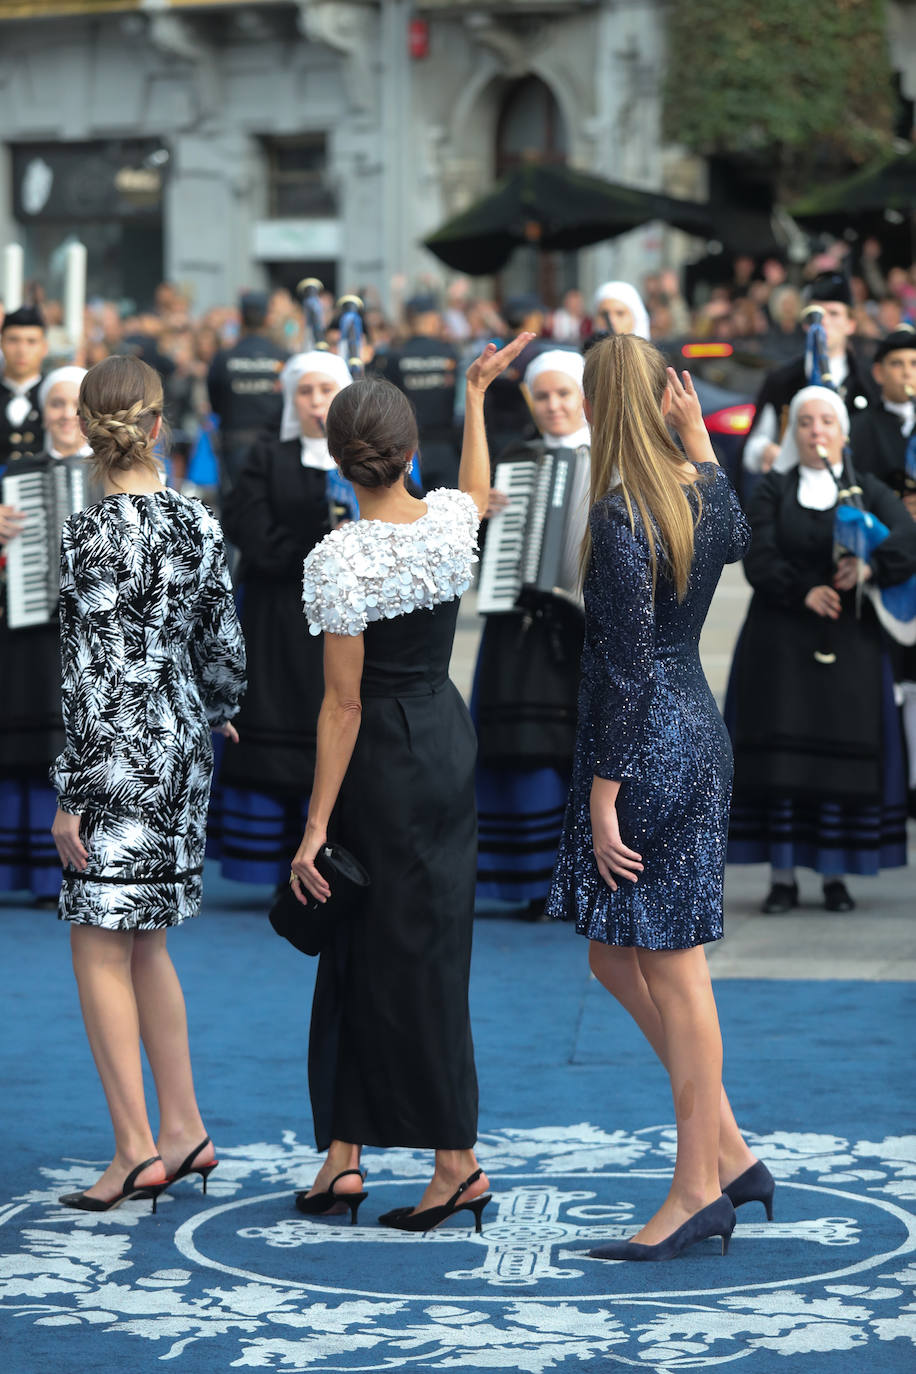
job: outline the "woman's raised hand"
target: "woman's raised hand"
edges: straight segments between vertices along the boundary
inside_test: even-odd
[[[484,392],[496,377],[502,373],[521,352],[524,347],[536,336],[530,332],[523,332],[502,348],[498,349],[495,343],[488,343],[481,354],[469,367],[466,374],[468,388]]]
[[[692,431],[701,430],[705,431],[701,406],[689,372],[684,371],[682,375],[683,381],[674,368],[668,366],[667,371],[669,392],[671,397],[671,402],[667,418],[681,437]]]

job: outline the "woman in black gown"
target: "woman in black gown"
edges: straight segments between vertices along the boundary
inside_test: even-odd
[[[327,411],[333,397],[352,380],[345,361],[332,353],[315,350],[289,358],[281,375],[284,403],[279,439],[265,434],[255,443],[223,508],[222,524],[227,537],[240,552],[240,614],[249,660],[249,684],[237,722],[240,744],[223,752],[217,792],[211,809],[209,854],[220,858],[222,876],[235,881],[277,885],[287,879],[289,853],[301,834],[315,758],[316,729],[323,688],[320,644],[302,632],[301,583],[303,559],[332,527],[327,475],[335,468],[323,433]]]
[[[460,1208],[471,1209],[479,1226],[488,1183],[475,1158],[478,1090],[467,1004],[476,863],[474,776],[476,744],[470,717],[447,673],[461,594],[470,583],[480,517],[487,507],[491,474],[482,414],[485,389],[531,338],[524,334],[498,353],[491,344],[470,369],[459,490],[440,489],[417,501],[403,481],[417,443],[416,420],[404,395],[377,378],[356,382],[332,403],[328,417],[328,446],[356,490],[362,518],[328,535],[305,562],[303,594],[311,631],[325,634],[325,695],[319,718],[317,763],[306,831],[292,866],[291,882],[298,897],[328,898],[330,888],[313,863],[328,835],[354,853],[371,874],[367,900],[357,918],[337,922],[319,963],[310,1040],[310,1086],[317,1145],[328,1153],[311,1189],[297,1196],[297,1207],[306,1214],[328,1213],[363,1190],[358,1165],[363,1144],[435,1149],[435,1173],[416,1209],[398,1208],[380,1220],[399,1229],[426,1230]]]

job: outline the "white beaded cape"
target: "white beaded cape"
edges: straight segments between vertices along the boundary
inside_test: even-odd
[[[452,600],[469,588],[476,556],[479,515],[473,499],[466,493],[442,487],[426,495],[427,512],[412,523],[396,524],[373,519],[347,523],[329,534],[306,556],[303,574],[303,603],[311,634],[358,635],[372,621],[395,617]]]

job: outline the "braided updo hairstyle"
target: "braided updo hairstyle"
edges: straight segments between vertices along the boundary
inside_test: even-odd
[[[418,445],[418,432],[415,414],[406,396],[389,381],[379,378],[365,378],[353,382],[335,396],[328,411],[326,424],[328,448],[346,479],[365,488],[390,487],[403,477]]]
[[[82,380],[78,400],[78,413],[93,453],[93,466],[97,477],[111,477],[139,466],[158,474],[151,433],[163,410],[163,389],[159,374],[137,357],[130,355],[112,355],[93,366]]]

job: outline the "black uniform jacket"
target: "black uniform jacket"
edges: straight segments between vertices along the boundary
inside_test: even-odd
[[[904,476],[905,454],[909,439],[902,433],[900,416],[888,410],[880,403],[856,414],[851,421],[850,443],[856,468],[859,472],[872,473],[900,494],[904,489]]]
[[[798,468],[784,474],[768,473],[757,486],[748,513],[754,536],[743,566],[754,593],[735,653],[727,714],[733,725],[736,789],[778,796],[816,795],[828,800],[876,799],[880,796],[883,721],[882,632],[866,598],[857,616],[855,590],[842,594],[842,614],[836,622],[818,616],[803,604],[810,588],[832,582],[834,510],[813,511],[798,504]],[[896,496],[874,476],[859,474],[864,503],[891,531],[869,560],[877,586],[897,584],[916,572],[916,526]]]
[[[29,409],[21,423],[13,424],[6,413],[9,403],[17,394],[0,378],[0,468],[19,459],[37,457],[44,452],[44,431],[38,401],[38,392],[42,382],[38,382],[25,394],[30,403]]]
[[[211,362],[207,382],[211,406],[219,417],[222,433],[231,443],[233,434],[269,430],[275,432],[279,429],[284,401],[277,382],[287,354],[268,337],[258,334],[243,336],[233,349],[219,352]]]
[[[456,487],[458,478],[459,454],[458,438],[454,426],[454,414],[458,351],[450,342],[432,337],[416,335],[408,339],[401,349],[389,353],[384,360],[383,375],[409,397],[416,411],[419,435],[421,477],[426,491],[442,486]]]
[[[221,782],[266,793],[306,797],[310,791],[315,759],[317,717],[323,694],[322,639],[309,633],[301,602],[303,560],[330,528],[325,471],[302,467],[300,439],[283,442],[264,438],[255,445],[226,504],[222,519],[227,536],[241,552],[240,616],[248,655],[248,690],[236,721],[241,743],[225,748]]]

